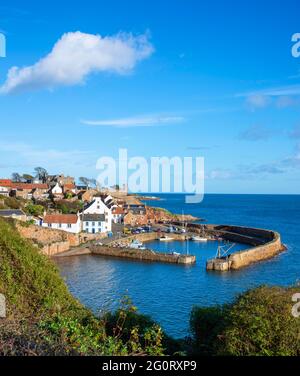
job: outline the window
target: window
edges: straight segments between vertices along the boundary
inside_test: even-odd
[[[98,226],[101,227],[101,222],[98,222]]]
[[[89,222],[86,222],[86,226],[88,227],[89,226]]]
[[[62,228],[62,224],[60,222],[58,226],[60,228]]]
[[[52,227],[52,224],[50,223],[49,222],[48,227]]]
[[[68,224],[67,227],[70,228],[73,226],[70,224]]]
[[[95,222],[92,222],[92,226],[94,227],[95,226]]]
[[[100,206],[98,204],[97,209],[100,209]]]

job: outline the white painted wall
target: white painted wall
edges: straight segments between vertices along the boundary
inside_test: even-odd
[[[96,197],[95,196],[94,201],[91,206],[84,210],[84,214],[104,214],[105,216],[105,223],[107,228],[105,231],[111,232],[113,218],[111,209],[108,208],[101,199],[100,197]]]
[[[63,192],[63,191],[61,187],[57,182],[56,185],[52,188],[51,192],[53,193],[51,194],[62,194]]]
[[[102,222],[92,221],[83,221],[83,230],[84,232],[93,233],[104,233],[108,231],[109,231],[106,222],[100,221]]]
[[[60,230],[72,233],[80,233],[81,231],[81,221],[79,217],[78,220],[76,224],[67,224],[61,223],[63,224],[55,223],[50,224],[42,222],[42,227],[45,227]]]

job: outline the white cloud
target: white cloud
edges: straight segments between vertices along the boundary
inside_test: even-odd
[[[259,108],[263,108],[267,106],[270,102],[270,97],[265,95],[255,94],[256,95],[251,95],[247,97],[246,102],[252,109]]]
[[[246,98],[246,104],[253,110],[257,108],[264,108],[271,104],[275,101],[276,106],[279,108],[284,108],[300,104],[299,103],[299,98],[294,98],[300,96],[300,84],[293,85],[277,87],[247,92],[235,94],[236,98]]]
[[[213,169],[215,170],[211,170],[206,176],[207,179],[212,180],[223,180],[232,179],[233,177],[233,173],[231,170],[227,169]]]
[[[3,153],[2,159],[5,159],[6,156],[9,161],[13,158],[19,161],[20,159],[27,165],[42,165],[62,168],[66,166],[82,165],[88,161],[93,157],[93,153],[89,151],[73,150],[59,150],[51,148],[47,149],[37,148],[33,146],[23,143],[17,142],[5,142],[1,141],[0,144],[0,149]],[[96,160],[96,155],[94,157]]]
[[[182,117],[178,116],[166,116],[152,115],[154,116],[133,117],[117,119],[107,120],[82,120],[81,122],[86,125],[103,126],[117,127],[121,128],[130,127],[143,127],[164,124],[180,123],[186,120]]]
[[[4,94],[37,89],[52,89],[58,86],[65,86],[79,84],[83,82],[88,75],[94,72],[113,72],[119,74],[124,74],[130,72],[138,62],[150,56],[154,50],[146,35],[133,36],[132,34],[120,33],[114,36],[101,37],[100,35],[96,35],[84,33],[79,31],[66,33],[56,42],[51,52],[33,65],[21,68],[17,67],[12,67],[8,72],[5,83],[0,88],[0,93]]]
[[[300,95],[300,85],[298,84],[294,85],[284,86],[271,88],[258,90],[249,92],[241,93],[237,94],[236,97],[246,97],[257,96],[257,95],[274,97],[291,95]]]

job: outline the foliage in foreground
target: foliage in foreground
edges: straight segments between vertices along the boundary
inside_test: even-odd
[[[273,356],[291,356],[300,355],[300,319],[293,317],[291,312],[293,304],[292,299],[293,294],[300,291],[296,288],[291,288],[269,287],[264,286],[254,289],[240,295],[233,304],[220,307],[213,307],[205,308],[195,307],[192,312],[190,322],[193,335],[193,352],[219,355],[252,356],[250,355]]]
[[[106,330],[105,321],[97,318],[88,310],[81,305],[69,292],[54,263],[45,256],[41,255],[31,242],[22,238],[18,233],[11,222],[0,219],[0,293],[5,295],[7,303],[7,318],[0,321],[0,355],[96,355],[158,354],[163,354],[162,339],[163,335],[160,327],[154,324],[147,328],[140,328],[138,325],[130,328],[130,336],[125,339],[122,335],[122,325],[118,325],[118,334],[108,334]],[[123,318],[131,308],[129,304],[119,311]]]

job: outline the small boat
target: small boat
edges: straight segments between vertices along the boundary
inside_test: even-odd
[[[160,237],[159,240],[160,241],[172,241],[173,239],[173,238],[166,236],[162,236],[164,237]]]
[[[136,240],[134,240],[129,246],[129,248],[143,250],[147,249],[146,248],[140,241]]]
[[[203,242],[207,242],[207,238],[206,238],[199,236],[192,236],[190,240],[194,241]]]
[[[180,256],[181,254],[177,252],[173,251],[172,253],[171,251],[171,255],[176,256]]]

